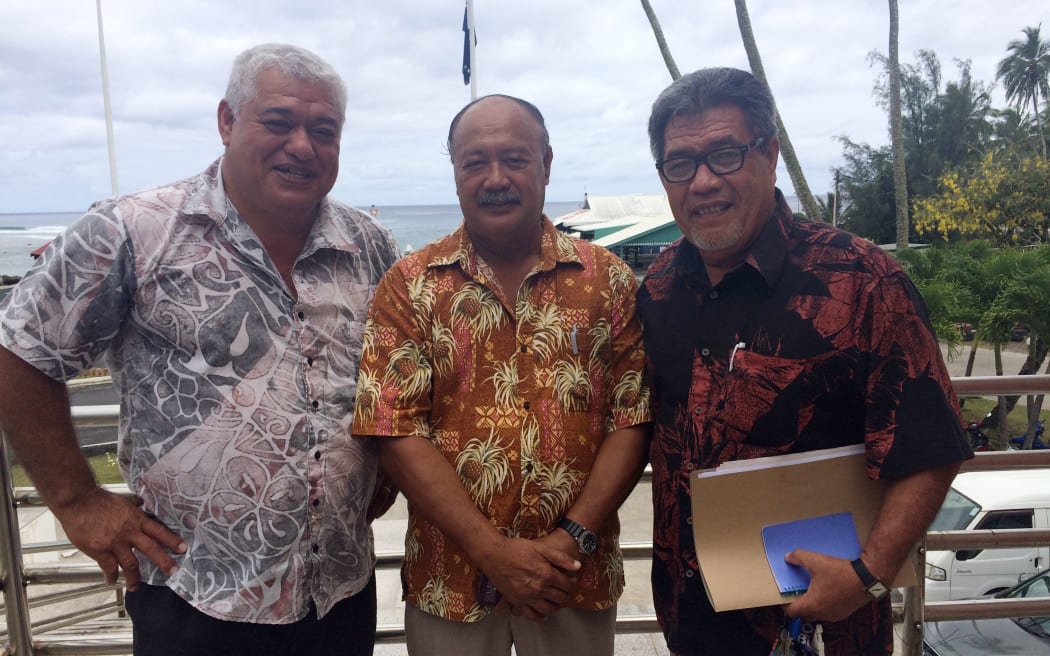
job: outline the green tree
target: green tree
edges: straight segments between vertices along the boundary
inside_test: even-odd
[[[1050,42],[1041,39],[1040,26],[1027,27],[1022,30],[1026,38],[1012,41],[1007,45],[1007,50],[1010,54],[999,62],[997,69],[997,79],[1003,81],[1007,100],[1019,108],[1031,106],[1037,133],[1041,144],[1043,157],[1047,158],[1047,147],[1043,124],[1039,111],[1039,101],[1050,98]]]
[[[969,61],[956,61],[960,78],[943,84],[940,63],[934,52],[919,50],[914,63],[900,66],[901,90],[901,122],[904,157],[893,157],[890,148],[876,148],[840,137],[846,162],[843,190],[852,209],[844,216],[846,228],[882,243],[897,240],[896,201],[893,164],[904,159],[907,197],[913,199],[937,193],[939,180],[947,169],[966,166],[979,158],[990,142],[993,132],[989,91],[986,85],[972,79]],[[878,52],[869,54],[869,62],[880,64],[882,71],[875,84],[874,94],[883,108],[890,109],[890,62]],[[909,242],[918,238],[914,214],[914,200],[910,201]]]
[[[841,137],[845,162],[841,172],[840,215],[840,225],[851,232],[877,243],[891,243],[895,241],[894,205],[892,156],[888,148],[874,148],[866,144],[852,142],[847,138]]]
[[[782,120],[779,110],[775,110],[775,116],[783,159],[798,198],[806,215],[815,219],[819,216],[819,209],[804,176],[801,166]],[[769,87],[749,17],[745,0],[734,0],[739,28],[752,73]]]
[[[1044,244],[1029,252],[1031,257],[1008,283],[1003,293],[1004,304],[1019,310],[1019,322],[1029,328],[1027,358],[1021,370],[1022,374],[1038,372],[1047,355],[1047,340],[1050,336],[1050,245]],[[1025,448],[1030,448],[1034,435],[1033,428],[1043,406],[1044,394],[1027,396],[1027,431]],[[1013,408],[1020,397],[1007,397],[1007,413]]]
[[[952,358],[956,354],[960,335],[956,326],[959,321],[976,322],[976,334],[970,346],[965,375],[971,376],[978,345],[991,346],[995,357],[996,375],[1003,375],[1002,351],[1017,323],[1030,328],[1028,354],[1016,376],[1038,373],[1047,357],[1046,336],[1050,334],[1050,244],[1028,249],[996,247],[987,241],[974,240],[943,245],[923,250],[898,251],[897,256],[922,294],[939,340],[947,344]],[[1000,425],[1000,435],[1006,435],[1006,429],[1002,425],[1019,400],[1019,396],[1004,396],[986,420],[985,425]],[[1030,428],[1041,409],[1042,397],[1029,398],[1028,407]]]
[[[951,170],[940,178],[938,194],[917,200],[914,206],[914,225],[921,234],[936,235],[944,239],[967,238],[984,238],[1007,246],[1029,246],[1050,241],[1050,162],[1037,156],[1023,156],[1012,150],[1003,152],[989,151],[973,170],[959,169]]]
[[[826,192],[825,196],[817,196],[815,199],[818,209],[818,215],[816,219],[835,226],[835,194],[832,192]]]
[[[658,19],[653,9],[649,0],[641,0],[642,7],[646,14],[649,21],[662,56],[673,81],[679,79],[681,75],[668,46]]]
[[[899,252],[907,249],[909,241],[908,194],[901,102],[901,81],[899,61],[899,17],[897,0],[889,0],[889,55],[887,64],[889,81],[889,115],[893,161],[896,228],[896,244]]]

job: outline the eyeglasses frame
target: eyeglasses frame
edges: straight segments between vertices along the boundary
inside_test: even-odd
[[[749,150],[762,147],[769,139],[765,136],[756,137],[751,143],[738,146],[731,146],[715,149],[702,156],[679,156],[658,160],[655,165],[661,176],[667,182],[673,184],[688,182],[694,179],[701,165],[706,165],[711,173],[720,177],[734,173],[742,169],[746,160],[746,155]],[[715,171],[708,162],[708,158],[713,155],[737,149],[740,153],[740,161],[738,166],[730,170],[722,171]],[[678,180],[670,180],[664,170],[664,164],[677,160],[691,160],[696,164],[691,176]]]

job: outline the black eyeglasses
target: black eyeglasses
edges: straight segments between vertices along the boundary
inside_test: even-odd
[[[762,146],[766,141],[767,137],[758,137],[749,144],[722,148],[712,151],[703,156],[686,156],[674,157],[657,161],[656,166],[665,180],[670,183],[675,183],[691,181],[695,176],[700,165],[705,163],[710,171],[717,175],[726,175],[740,170],[743,166],[747,151]]]

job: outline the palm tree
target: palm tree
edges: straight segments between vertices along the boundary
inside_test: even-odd
[[[996,79],[1004,82],[1007,101],[1016,105],[1019,109],[1030,103],[1041,143],[1043,157],[1047,158],[1047,145],[1039,110],[1039,101],[1050,98],[1050,42],[1042,40],[1040,36],[1040,26],[1023,28],[1025,38],[1011,41],[1006,48],[1010,54],[999,62]]]
[[[892,144],[896,219],[896,245],[899,252],[908,248],[909,236],[908,195],[901,102],[901,81],[899,59],[899,16],[897,0],[888,0],[890,21],[889,38],[889,77],[891,140]]]
[[[804,177],[801,167],[779,113],[777,109],[775,116],[783,158],[797,196],[801,202],[807,216],[815,220],[820,216],[820,211]],[[742,39],[752,72],[755,76],[768,86],[761,59],[750,21],[745,0],[734,0]]]
[[[673,81],[679,79],[681,75],[677,66],[670,52],[663,33],[662,29],[649,0],[641,0],[641,3],[650,23],[659,48]]]

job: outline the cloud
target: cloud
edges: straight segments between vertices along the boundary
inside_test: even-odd
[[[344,75],[349,91],[348,116],[343,142],[340,179],[332,193],[354,204],[455,203],[451,172],[444,147],[449,120],[470,98],[460,76],[462,3],[431,0],[318,0],[294,3],[271,0],[102,0],[121,191],[158,185],[199,171],[222,152],[214,117],[235,54],[265,40],[304,45],[329,60]],[[659,193],[660,186],[649,155],[646,122],[653,99],[671,81],[638,0],[593,2],[474,0],[478,35],[476,73],[480,92],[516,94],[535,103],[546,115],[555,153],[549,200],[579,200],[585,191],[594,194]],[[78,211],[110,190],[94,2],[40,1],[0,3],[0,22],[6,29],[0,48],[0,168],[0,212]],[[888,10],[882,0],[808,1],[752,0],[747,4],[769,81],[814,193],[830,190],[832,170],[842,162],[838,135],[879,145],[887,142],[886,119],[870,92],[878,74],[864,59],[870,50],[886,51]],[[920,47],[938,53],[947,79],[955,78],[954,58],[972,59],[974,78],[990,84],[1008,42],[1046,15],[1044,3],[927,0],[901,3],[901,58],[908,63]],[[652,0],[672,52],[682,72],[711,65],[747,66],[732,4]],[[790,194],[788,177],[781,171],[781,184]]]

